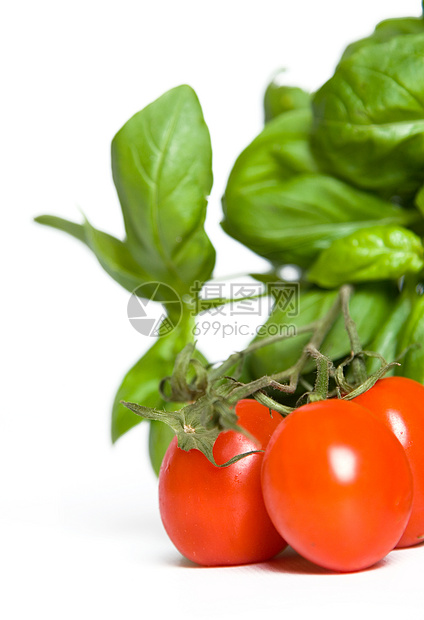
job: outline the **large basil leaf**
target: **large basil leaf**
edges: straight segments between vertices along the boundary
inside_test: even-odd
[[[110,276],[122,286],[129,291],[133,291],[134,289],[148,280],[148,275],[143,269],[140,264],[136,262],[125,243],[108,234],[98,230],[91,226],[86,219],[83,224],[78,224],[58,217],[46,215],[35,218],[36,222],[61,230],[76,238],[86,244],[93,252],[101,265]]]
[[[415,193],[422,183],[424,175],[424,51],[424,34],[395,37],[388,42],[361,48],[339,64],[334,75],[313,97],[314,123],[312,142],[314,152],[324,170],[362,188],[373,190],[384,196],[407,196]]]
[[[329,246],[333,240],[349,234],[361,228],[377,224],[405,224],[412,216],[408,211],[382,199],[349,186],[341,181],[326,175],[319,174],[309,147],[309,137],[311,114],[309,110],[303,109],[282,114],[268,123],[262,132],[242,153],[237,160],[230,175],[223,200],[224,218],[222,225],[227,233],[257,253],[275,264],[294,263],[304,267],[309,266],[321,250]]]
[[[212,185],[211,152],[210,136],[196,95],[189,86],[181,86],[168,92],[131,118],[116,135],[112,143],[112,166],[114,179],[120,200],[128,237],[124,242],[95,229],[86,221],[82,225],[52,216],[42,216],[35,218],[37,222],[63,231],[75,237],[90,247],[107,273],[128,290],[132,291],[141,284],[157,281],[170,285],[181,295],[187,292],[194,281],[205,282],[213,272],[215,252],[204,230],[207,198]],[[143,292],[148,293],[148,286]]]
[[[396,36],[401,35],[407,35],[424,33],[424,19],[421,17],[409,17],[404,18],[396,18],[384,20],[377,25],[372,35],[354,42],[347,47],[342,56],[342,61],[345,60],[360,49],[389,41]]]
[[[402,334],[398,348],[398,355],[410,347],[405,356],[401,361],[401,366],[396,370],[396,374],[408,377],[424,384],[424,296],[415,295],[413,300],[411,312],[403,327]]]
[[[204,281],[208,279],[214,266],[215,252],[203,228],[206,211],[207,200],[212,184],[212,157],[210,137],[197,96],[189,86],[180,86],[169,91],[131,118],[116,135],[112,143],[112,164],[113,176],[123,212],[129,247],[135,258],[149,274],[151,278],[171,285],[181,294],[188,291],[194,280]]]
[[[264,97],[264,102],[265,122],[267,123],[281,114],[292,110],[301,109],[309,109],[311,104],[311,95],[299,87],[288,86],[279,84],[277,80],[272,80],[266,89]]]
[[[248,190],[250,186],[275,185],[278,180],[291,178],[294,174],[318,172],[318,167],[313,158],[309,144],[309,138],[312,121],[312,113],[309,107],[287,112],[270,121],[261,132],[239,156],[231,172],[226,192]]]
[[[411,231],[402,227],[386,226],[378,226],[363,229],[345,237],[332,242],[331,246],[324,250],[312,266],[307,275],[308,280],[326,288],[338,287],[347,282],[359,282],[386,279],[396,279],[408,273],[416,273],[424,267],[423,254],[423,248],[420,238]]]
[[[391,287],[381,284],[357,286],[350,302],[350,310],[352,318],[356,323],[362,345],[364,349],[374,336],[384,319],[392,301],[394,293]],[[338,291],[328,291],[316,289],[312,289],[300,293],[299,310],[297,316],[291,316],[277,305],[274,309],[265,325],[264,336],[259,336],[254,340],[259,340],[265,337],[269,333],[279,333],[273,326],[277,326],[277,330],[285,330],[282,332],[293,333],[298,328],[309,324],[325,316],[335,301]],[[287,369],[295,363],[312,335],[307,333],[297,335],[265,347],[248,356],[247,363],[251,375],[255,378],[276,373]],[[320,350],[334,361],[349,355],[350,350],[350,342],[344,326],[344,318],[340,315],[328,334]],[[311,359],[304,368],[304,372],[309,372],[316,367]]]

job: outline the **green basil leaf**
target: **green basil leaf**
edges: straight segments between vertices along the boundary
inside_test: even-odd
[[[386,315],[394,293],[391,287],[381,284],[356,286],[350,302],[350,310],[352,318],[356,323],[362,346],[365,348],[374,336]],[[289,311],[284,311],[276,305],[265,325],[264,335],[258,336],[254,340],[259,340],[272,333],[282,333],[295,334],[297,329],[324,317],[336,300],[337,291],[328,291],[315,289],[301,291],[299,303],[299,310],[297,316],[290,316]],[[306,333],[296,335],[260,349],[249,355],[246,361],[250,375],[255,378],[276,373],[288,369],[296,362],[312,335]],[[350,352],[350,342],[344,326],[344,321],[341,313],[326,338],[320,350],[334,361],[347,356]],[[314,370],[315,366],[314,360],[310,360],[304,368],[304,374]]]
[[[180,294],[187,293],[194,280],[206,281],[214,268],[215,252],[203,228],[206,212],[207,200],[212,184],[212,155],[210,137],[197,96],[189,86],[180,86],[167,92],[130,119],[115,136],[112,143],[112,163],[113,177],[122,208],[130,250],[152,279],[172,285]]]
[[[405,224],[417,215],[415,211],[408,211],[380,198],[352,187],[335,178],[317,173],[317,168],[309,147],[309,137],[311,114],[308,109],[284,113],[268,123],[262,132],[242,153],[237,160],[230,175],[223,200],[224,219],[221,225],[227,233],[258,254],[268,259],[276,266],[288,263],[308,267],[321,250],[329,246],[332,241],[362,228],[376,224]]]
[[[422,215],[424,215],[424,184],[418,191],[415,197],[414,202],[416,207],[418,208]]]
[[[241,190],[257,184],[261,186],[265,183],[272,185],[279,179],[290,179],[294,174],[318,172],[318,167],[313,158],[309,144],[309,138],[312,120],[312,112],[309,108],[287,112],[270,121],[261,132],[239,156],[230,174],[228,191]]]
[[[141,422],[143,418],[133,413],[120,403],[128,399],[144,406],[167,411],[176,411],[182,407],[184,403],[177,403],[164,400],[159,391],[159,384],[162,378],[170,376],[174,368],[175,359],[190,337],[193,325],[190,323],[178,328],[156,341],[153,345],[129,371],[124,378],[116,394],[112,410],[111,431],[112,441],[116,442],[122,435]],[[154,471],[158,474],[162,460],[168,446],[174,435],[173,431],[165,423],[158,421],[149,421],[149,456]],[[196,349],[194,357],[206,365],[206,358]]]
[[[383,320],[382,324],[378,329],[373,339],[367,346],[368,350],[378,353],[389,363],[395,361],[399,353],[398,348],[399,339],[402,332],[404,324],[408,317],[411,309],[410,295],[400,294],[389,307],[389,313]],[[381,362],[378,358],[370,357],[367,360],[367,368],[368,374],[374,374],[381,366]],[[395,369],[391,368],[385,376],[389,376],[395,374]]]
[[[415,295],[412,304],[412,309],[403,327],[397,353],[399,355],[410,346],[404,358],[400,360],[401,366],[396,370],[396,374],[410,378],[424,384],[424,296]]]
[[[350,314],[356,325],[360,341],[363,348],[367,348],[387,315],[387,310],[393,303],[393,299],[397,293],[397,287],[389,283],[382,282],[370,284],[364,283],[356,286],[349,303]],[[337,360],[343,358],[351,353],[351,345],[345,327],[344,318],[340,316],[328,334],[322,346],[323,353],[333,360]]]
[[[83,225],[75,223],[65,219],[58,217],[50,215],[42,215],[34,218],[35,222],[64,232],[86,244],[87,242],[85,232]]]
[[[67,233],[86,244],[93,252],[104,269],[113,279],[130,292],[148,280],[148,275],[134,259],[125,243],[108,234],[95,229],[86,219],[82,225],[60,218],[53,216],[46,215],[35,218],[35,222],[52,227]]]
[[[181,324],[167,335],[160,337],[127,373],[117,391],[112,408],[111,427],[112,442],[116,442],[120,437],[143,420],[140,416],[136,415],[122,405],[121,401],[138,403],[143,406],[166,411],[176,411],[182,407],[183,403],[169,402],[162,397],[159,390],[160,381],[164,378],[171,375],[174,369],[176,357],[188,342],[193,340],[192,332],[194,327],[194,320],[184,320]],[[153,468],[157,473],[165,451],[173,435],[168,428],[163,428],[163,423],[159,422],[149,431],[149,453]],[[206,365],[207,361],[199,351],[195,349],[194,357]]]
[[[112,411],[111,430],[112,442],[117,441],[123,434],[142,421],[140,417],[135,415],[120,403],[121,401],[134,402],[144,406],[158,409],[173,410],[181,405],[169,403],[162,398],[159,391],[159,383],[163,378],[172,374],[176,356],[184,346],[184,334],[181,333],[180,328],[176,328],[168,334],[155,341],[153,345],[136,363],[125,376],[115,396]]]
[[[373,190],[386,197],[395,196],[408,196],[415,193],[422,183],[424,166],[424,64],[422,60],[424,53],[424,34],[398,36],[385,43],[363,47],[339,64],[333,76],[313,97],[314,123],[312,142],[314,153],[324,170],[361,188]]]
[[[347,59],[360,49],[389,41],[399,35],[410,35],[424,33],[424,19],[421,17],[408,17],[404,18],[394,18],[385,20],[377,24],[373,33],[369,36],[354,42],[347,47],[342,56],[342,61]]]
[[[424,267],[423,254],[423,248],[420,238],[411,231],[402,227],[386,226],[376,226],[357,231],[343,238],[333,241],[330,247],[324,250],[308,272],[307,279],[323,287],[331,288],[340,286],[344,283],[371,281],[386,279],[397,279],[408,273],[416,273]]]
[[[264,102],[265,122],[267,123],[281,114],[293,110],[306,108],[310,110],[311,100],[311,95],[299,87],[288,86],[279,84],[275,78],[266,89],[264,97]]]

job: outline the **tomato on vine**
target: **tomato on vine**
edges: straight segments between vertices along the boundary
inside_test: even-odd
[[[159,499],[160,513],[165,530],[176,547],[189,560],[207,566],[244,564],[264,561],[272,557],[287,545],[272,524],[264,505],[260,477],[263,453],[252,454],[226,467],[220,468],[212,464],[203,453],[196,449],[185,451],[177,447],[177,438],[173,439],[166,453],[159,473]],[[279,414],[253,400],[240,400],[235,407],[239,425],[257,438],[260,448],[265,448],[271,436],[282,420]],[[238,454],[258,449],[258,445],[241,433],[230,430],[220,434],[214,445],[213,452],[217,464],[222,465]]]
[[[357,571],[375,564],[394,548],[402,535],[410,515],[412,498],[412,476],[404,451],[394,436],[364,408],[355,403],[335,399],[310,403],[299,408],[284,419],[268,444],[263,461],[262,482],[265,503],[274,525],[287,542],[304,557],[325,568],[340,571]]]
[[[407,547],[423,542],[424,538],[424,386],[416,381],[403,377],[394,376],[381,379],[371,388],[351,401],[368,409],[394,433],[404,448],[412,472],[414,489],[411,516],[404,532],[397,545],[399,547]]]

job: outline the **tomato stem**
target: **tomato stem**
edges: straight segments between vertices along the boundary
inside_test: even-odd
[[[264,392],[257,392],[253,394],[254,399],[260,403],[277,412],[284,417],[291,413],[294,408],[286,406],[276,401]]]
[[[313,402],[327,399],[328,397],[330,373],[334,369],[332,361],[313,346],[308,345],[307,350],[311,357],[315,360],[317,368],[317,372],[315,384],[313,392],[309,394],[308,401]]]
[[[282,340],[296,336],[303,333],[314,332],[320,324],[320,321],[315,321],[304,326],[298,327],[295,334],[287,333],[279,334],[258,340],[252,343],[245,349],[231,355],[217,367],[210,370],[209,375],[210,380],[212,381],[224,375],[233,367],[248,355],[262,348],[273,344]],[[285,371],[284,378],[290,374],[290,371]]]
[[[351,318],[349,307],[349,302],[352,292],[352,286],[346,285],[340,288],[340,297],[345,326],[349,339],[351,347],[352,361],[352,368],[354,379],[356,385],[364,383],[367,379],[367,374],[365,361],[362,355],[362,348],[355,321]]]
[[[302,332],[309,331],[314,331],[308,344],[303,350],[301,355],[295,364],[289,368],[285,370],[270,376],[264,376],[246,384],[238,384],[228,397],[230,402],[235,404],[237,401],[252,395],[255,397],[266,388],[273,388],[283,393],[292,394],[296,392],[302,371],[311,354],[311,351],[317,351],[331,328],[340,312],[341,298],[341,292],[332,306],[325,316],[320,320],[303,328]],[[230,360],[233,360],[232,365],[234,365],[236,359],[241,355],[245,355],[253,350],[252,347],[263,346],[275,341],[275,337],[271,337],[261,342],[254,343],[242,352],[232,355],[229,359],[216,369],[216,373],[225,369]],[[327,390],[323,384],[320,388],[320,394],[327,391],[328,387],[328,378],[327,380]],[[277,408],[283,415],[287,415],[287,408]],[[265,400],[263,396],[259,396],[260,401],[265,405]],[[287,379],[289,383],[281,383]],[[320,382],[323,381],[320,374]],[[209,376],[214,376],[211,372]]]
[[[290,391],[294,392],[297,386],[303,369],[310,356],[310,352],[309,351],[311,347],[318,350],[321,346],[324,340],[340,312],[341,296],[341,291],[332,306],[325,316],[318,322],[311,338],[309,342],[303,350],[301,355],[297,362],[288,370],[272,375],[272,378],[277,381],[280,381],[288,376],[290,377],[290,385],[295,388]]]

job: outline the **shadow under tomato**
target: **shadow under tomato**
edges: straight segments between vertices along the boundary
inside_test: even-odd
[[[183,557],[176,558],[172,564],[181,568],[203,570],[218,568],[228,570],[246,567],[251,567],[260,570],[283,573],[310,575],[339,575],[360,573],[373,571],[384,567],[388,562],[387,556],[372,566],[358,571],[344,572],[327,569],[313,563],[299,555],[294,549],[288,546],[285,550],[270,560],[265,562],[252,564],[245,564],[230,566],[225,566],[211,567],[198,565],[191,561]]]
[[[288,547],[274,558],[256,566],[264,570],[269,570],[275,572],[310,575],[334,575],[353,574],[356,572],[368,572],[382,568],[388,561],[384,558],[372,566],[360,571],[354,571],[346,572],[327,569],[313,563],[303,557],[290,547]]]
[[[392,552],[400,553],[405,551],[409,551],[415,549],[419,549],[424,547],[424,539],[411,546],[402,547],[398,547],[394,548]]]
[[[248,564],[228,565],[206,566],[197,564],[189,560],[184,557],[180,557],[175,561],[171,563],[180,568],[192,569],[203,570],[225,569],[229,570],[233,569],[242,568],[248,566],[262,566],[259,564]]]
[[[200,565],[199,565],[189,560],[184,557],[180,557],[174,562],[175,566],[177,566],[181,568],[194,569],[204,569],[210,568]]]

